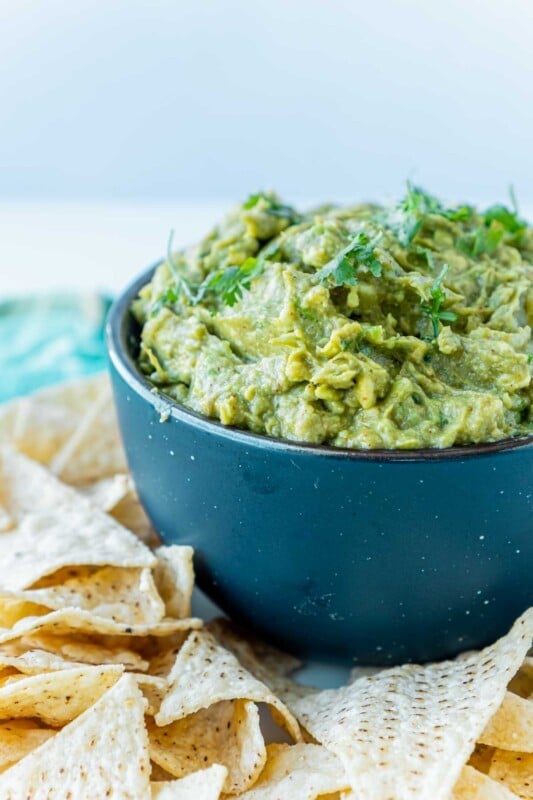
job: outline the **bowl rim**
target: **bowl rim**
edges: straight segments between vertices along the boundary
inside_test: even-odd
[[[130,306],[142,287],[150,280],[156,268],[163,262],[162,258],[135,278],[115,299],[109,311],[106,322],[106,343],[109,361],[131,389],[154,408],[162,421],[171,417],[185,424],[190,425],[210,434],[237,442],[245,446],[296,454],[317,455],[328,458],[367,461],[392,462],[436,462],[486,456],[511,450],[533,448],[533,434],[489,443],[454,446],[447,448],[387,449],[362,450],[287,440],[224,425],[217,420],[211,419],[189,409],[158,391],[139,370],[129,351],[126,340],[127,326],[131,314]]]

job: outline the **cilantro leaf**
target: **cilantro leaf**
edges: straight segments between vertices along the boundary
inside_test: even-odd
[[[370,238],[365,232],[358,232],[350,243],[319,271],[317,275],[321,283],[332,282],[334,286],[354,286],[357,282],[357,275],[359,267],[364,267],[369,270],[374,277],[380,277],[382,273],[382,264],[376,256],[374,251],[381,237],[381,233]]]
[[[205,290],[221,297],[222,301],[231,308],[243,295],[244,290],[248,290],[254,278],[258,276],[262,271],[265,263],[254,257],[248,257],[240,267],[235,266],[231,266],[217,270],[209,275],[204,282]]]
[[[445,264],[432,285],[430,291],[431,303],[421,302],[421,308],[422,312],[429,317],[432,325],[433,334],[433,338],[437,338],[440,333],[440,322],[454,322],[457,318],[456,312],[440,310],[446,299],[446,294],[442,284],[444,278],[448,271],[449,265]]]
[[[430,194],[420,187],[415,186],[408,181],[406,198],[393,209],[385,214],[384,223],[395,235],[402,247],[410,247],[423,225],[425,216],[432,214],[441,216],[452,221],[466,221],[472,217],[473,209],[469,206],[465,205],[455,208],[447,208],[434,196]]]
[[[476,257],[485,254],[490,255],[496,251],[505,234],[505,228],[497,220],[493,219],[487,226],[483,224],[470,233],[458,239],[457,245],[461,249],[468,255]]]
[[[272,216],[288,220],[292,223],[296,223],[300,220],[300,216],[293,207],[286,204],[281,203],[272,196],[263,192],[259,192],[250,195],[242,205],[243,209],[248,210],[254,208],[263,199],[267,205],[266,213]]]
[[[171,306],[178,301],[178,296],[174,288],[170,287],[164,292],[156,298],[155,302],[151,306],[150,311],[150,315],[155,316],[163,307],[167,306]]]
[[[512,234],[518,233],[526,228],[526,223],[518,217],[517,213],[508,209],[502,205],[494,205],[485,211],[483,217],[485,224],[489,226],[494,222],[499,223],[504,230]]]

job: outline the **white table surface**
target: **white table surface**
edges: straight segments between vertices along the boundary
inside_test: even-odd
[[[0,206],[0,297],[36,291],[54,291],[58,289],[99,290],[116,293],[132,279],[165,253],[170,229],[175,229],[175,247],[197,241],[229,206],[229,202],[161,202],[145,204],[111,203],[26,203],[1,201]]]

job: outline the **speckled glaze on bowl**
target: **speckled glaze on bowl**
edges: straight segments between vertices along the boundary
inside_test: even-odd
[[[299,654],[332,661],[380,664],[439,659],[494,641],[533,600],[533,437],[496,444],[439,450],[361,452],[289,443],[228,428],[195,414],[157,395],[135,366],[139,332],[129,312],[130,303],[151,275],[151,270],[135,281],[115,303],[108,318],[107,339],[117,410],[129,462],[143,505],[165,542],[193,545],[199,586],[229,614],[273,642]]]

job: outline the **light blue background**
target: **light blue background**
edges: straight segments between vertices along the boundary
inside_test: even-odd
[[[459,0],[394,2],[390,0],[293,0],[48,0],[0,0],[0,193],[1,197],[125,199],[239,197],[258,187],[274,187],[289,197],[382,197],[398,195],[407,175],[452,199],[502,199],[511,180],[524,203],[533,200],[533,1]]]

